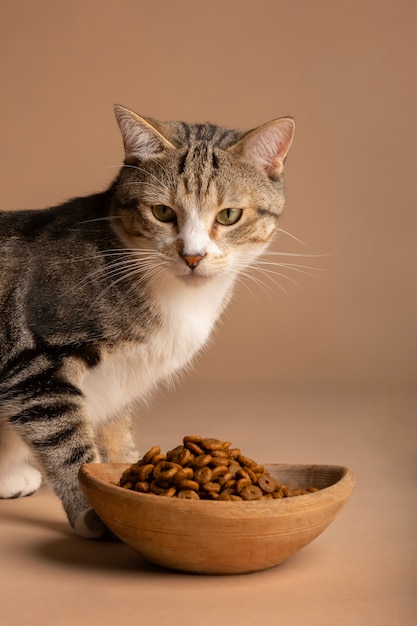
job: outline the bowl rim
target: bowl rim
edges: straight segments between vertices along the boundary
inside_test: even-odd
[[[161,507],[178,507],[199,510],[205,509],[219,512],[229,509],[237,513],[252,512],[261,515],[272,510],[279,509],[289,511],[302,505],[311,508],[321,508],[326,500],[332,499],[347,501],[354,490],[356,481],[352,470],[348,466],[325,464],[302,464],[268,463],[262,464],[270,472],[271,468],[293,470],[315,470],[326,469],[331,472],[337,472],[341,475],[335,482],[314,492],[296,496],[267,500],[238,501],[196,500],[159,496],[129,490],[101,477],[100,474],[111,468],[121,473],[133,463],[90,463],[82,465],[79,471],[79,479],[81,484],[91,488],[98,487],[102,491],[128,499],[133,503],[152,504]]]

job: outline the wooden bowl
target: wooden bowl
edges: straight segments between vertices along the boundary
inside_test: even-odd
[[[151,562],[173,569],[206,574],[229,574],[248,573],[273,567],[283,562],[320,535],[335,518],[352,493],[354,486],[354,477],[351,470],[343,466],[323,465],[265,465],[266,469],[281,483],[290,487],[317,487],[320,491],[282,499],[242,502],[189,500],[138,493],[116,486],[128,464],[87,464],[80,469],[79,478],[82,490],[96,512],[114,534]]]

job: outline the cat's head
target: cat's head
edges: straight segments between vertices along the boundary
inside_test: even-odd
[[[287,117],[274,120],[250,131],[231,130],[210,124],[187,124],[180,122],[163,123],[140,116],[122,106],[115,106],[115,112],[125,145],[125,162],[115,187],[114,213],[120,218],[114,222],[126,245],[144,259],[143,267],[153,274],[166,272],[193,286],[202,283],[215,276],[234,276],[248,266],[266,247],[277,230],[278,220],[284,205],[283,166],[294,135],[294,121]]]

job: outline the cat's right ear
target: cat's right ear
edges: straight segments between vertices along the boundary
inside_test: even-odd
[[[175,149],[168,139],[158,130],[152,121],[142,117],[129,109],[121,105],[115,105],[114,109],[116,118],[123,138],[126,159],[143,159],[152,158],[163,151]]]

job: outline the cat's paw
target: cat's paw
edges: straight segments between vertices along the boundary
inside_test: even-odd
[[[74,530],[76,534],[84,538],[91,539],[106,539],[109,534],[109,532],[106,526],[98,516],[93,509],[89,508],[78,514],[73,525]]]
[[[11,471],[5,473],[0,476],[0,498],[4,499],[17,498],[32,495],[40,487],[42,480],[41,472],[26,463]]]

